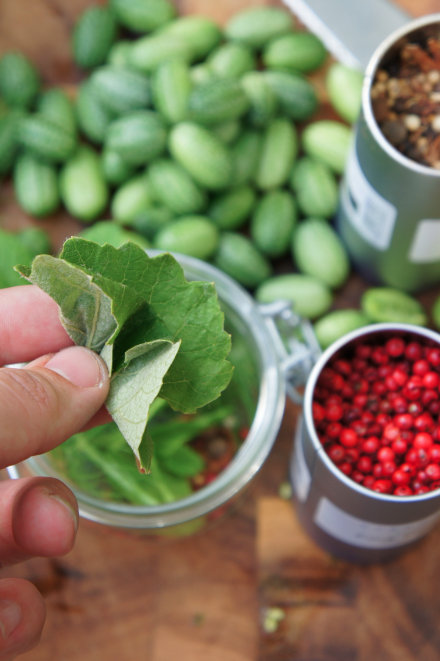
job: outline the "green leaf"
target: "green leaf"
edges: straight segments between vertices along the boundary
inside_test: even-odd
[[[117,425],[134,454],[140,468],[147,472],[152,460],[151,440],[147,431],[149,410],[156,397],[164,399],[176,410],[189,413],[216,399],[230,382],[233,367],[227,359],[231,346],[231,341],[223,326],[224,319],[213,283],[188,282],[178,262],[168,253],[151,259],[136,243],[128,242],[117,248],[106,243],[102,246],[79,237],[73,237],[65,243],[60,258],[43,255],[36,256],[30,267],[15,267],[18,271],[49,294],[59,304],[61,321],[74,342],[91,348],[100,353],[108,366],[111,376],[110,392],[106,404]]]
[[[215,425],[219,425],[225,421],[228,417],[234,415],[234,407],[226,405],[222,405],[214,408],[210,411],[201,411],[197,416],[180,419],[173,419],[162,422],[156,422],[152,428],[151,433],[153,440],[157,445],[157,452],[161,459],[173,454],[181,447],[190,441],[205,430]]]
[[[149,471],[149,457],[141,457],[140,446],[145,434],[149,409],[151,404],[157,396],[162,385],[163,376],[169,368],[176,355],[180,342],[172,343],[167,340],[157,340],[131,349],[126,353],[127,359],[126,366],[115,373],[111,381],[110,392],[106,402],[107,408],[127,442],[132,449],[141,470]]]
[[[112,335],[116,327],[116,321],[111,311],[112,301],[102,290],[94,284],[92,278],[80,270],[57,258],[47,255],[39,255],[33,261],[30,269],[25,269],[20,266],[20,272],[32,283],[40,287],[57,302],[60,308],[61,320],[70,337],[76,344],[88,347],[96,352],[100,352],[108,338]]]
[[[144,326],[134,343],[166,337],[172,341],[181,341],[181,347],[172,366],[167,373],[160,394],[176,410],[189,413],[214,400],[228,384],[232,375],[232,365],[226,360],[231,348],[230,336],[223,330],[224,316],[220,308],[214,284],[200,281],[186,282],[182,268],[169,253],[151,258],[139,247],[131,243],[126,243],[118,249],[105,245],[101,247],[89,242],[73,237],[66,242],[61,257],[90,273],[98,273],[102,278],[115,280],[135,292],[149,304],[151,315],[148,326]],[[102,283],[96,276],[95,281]]]
[[[164,468],[170,473],[178,477],[193,477],[200,473],[205,468],[205,463],[201,455],[190,447],[186,445],[181,447],[172,455],[166,458],[166,461],[162,460]]]

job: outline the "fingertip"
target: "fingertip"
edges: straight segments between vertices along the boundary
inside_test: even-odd
[[[110,386],[110,380],[107,368],[103,360],[94,352],[83,347],[74,346],[48,356],[45,362],[41,359],[21,369],[4,368],[0,369],[0,456],[0,466],[5,467],[19,462],[31,456],[47,452],[66,440],[83,428],[101,408],[107,399]]]
[[[13,658],[18,654],[25,652],[33,647],[39,642],[45,621],[46,611],[45,605],[41,595],[35,586],[27,580],[15,578],[9,578],[0,580],[0,655],[2,659]]]
[[[12,521],[14,539],[21,551],[25,554],[48,557],[64,555],[72,549],[75,539],[78,526],[78,510],[76,501],[72,493],[60,481],[49,478],[37,478],[30,482],[28,487],[19,494],[15,503]]]
[[[51,357],[45,365],[46,368],[56,372],[68,380],[75,385],[81,387],[101,387],[108,382],[108,371],[102,359],[94,352],[84,347],[74,346],[62,350]]]

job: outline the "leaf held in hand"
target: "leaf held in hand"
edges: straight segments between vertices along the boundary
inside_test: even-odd
[[[126,352],[127,361],[125,366],[112,376],[110,392],[106,404],[109,411],[134,453],[139,466],[145,469],[149,468],[141,458],[139,448],[143,440],[146,429],[149,407],[157,396],[162,385],[163,377],[173,361],[181,343],[173,343],[167,340],[158,340],[137,346]],[[148,465],[152,457],[147,457]]]
[[[227,359],[232,343],[223,326],[224,317],[213,283],[186,280],[182,268],[169,253],[150,258],[138,245],[128,242],[117,248],[106,243],[102,246],[76,236],[66,240],[59,258],[42,255],[37,256],[30,267],[16,267],[19,272],[50,295],[59,304],[61,321],[75,343],[88,346],[99,352],[110,368],[111,384],[107,405],[115,421],[133,451],[140,466],[147,469],[151,459],[146,430],[150,405],[158,395],[176,410],[189,414],[216,399],[229,383],[233,367]]]

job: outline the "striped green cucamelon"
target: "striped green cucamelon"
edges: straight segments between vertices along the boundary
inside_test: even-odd
[[[301,210],[305,216],[324,218],[331,218],[335,213],[337,208],[339,196],[339,190],[337,181],[335,176],[329,168],[321,162],[308,156],[302,156],[294,165],[290,178],[290,184],[295,193],[298,204]]]
[[[363,327],[370,323],[368,318],[361,310],[354,308],[345,308],[343,309],[332,310],[328,312],[314,323],[314,329],[315,335],[322,349],[325,349],[341,337],[350,332]]]
[[[231,183],[232,169],[232,158],[229,149],[212,131],[193,122],[182,122],[172,127],[169,136],[168,146],[172,155],[189,173],[200,185],[210,190],[220,190],[225,188]]]
[[[308,218],[301,221],[296,228],[292,241],[292,255],[298,269],[302,272],[318,278],[331,288],[341,287],[347,281],[350,271],[350,263],[346,249],[339,236],[327,220],[314,218]]]
[[[107,205],[109,192],[103,173],[99,155],[90,146],[82,145],[77,150],[73,156],[63,165],[60,175],[60,191],[62,200],[69,213],[74,217],[85,222],[89,222],[95,219],[103,212]]]
[[[212,198],[207,214],[221,230],[235,230],[241,227],[248,220],[255,205],[257,197],[254,187],[246,185],[236,186],[230,190],[216,195]]]
[[[130,30],[136,33],[147,33],[158,29],[174,18],[176,14],[176,10],[174,4],[171,0],[110,0],[109,4],[115,15],[119,23]]]
[[[104,107],[110,113],[114,115],[121,115],[129,113],[133,111],[144,109],[151,104],[151,95],[150,82],[146,75],[139,72],[121,68],[120,69],[109,66],[103,66],[98,68],[94,71],[89,79],[95,90],[97,96]]]
[[[18,51],[7,51],[0,58],[0,96],[9,107],[16,107],[29,109],[35,101],[41,85],[39,73],[33,63],[22,53]]]
[[[139,233],[148,240],[152,241],[157,233],[169,223],[173,218],[172,212],[167,208],[156,203],[151,206],[146,207],[137,213],[135,217],[129,222],[129,226]]]
[[[265,66],[270,69],[290,70],[295,72],[308,73],[317,69],[323,65],[327,56],[327,52],[321,40],[314,33],[303,31],[294,31],[278,37],[270,41],[265,48],[262,55],[262,59]]]
[[[225,42],[212,51],[206,59],[206,63],[215,78],[239,78],[246,73],[256,69],[256,60],[255,55],[251,49],[243,44],[232,42]]]
[[[113,218],[119,222],[126,223],[131,223],[143,210],[153,205],[153,196],[148,177],[143,173],[135,176],[124,183],[114,192],[111,202],[111,213]]]
[[[190,69],[188,64],[185,60],[177,58],[168,60],[158,66],[152,75],[151,84],[154,106],[166,121],[172,124],[183,120],[187,118],[188,110],[188,101],[193,85],[191,78]]]
[[[253,182],[255,177],[259,162],[262,148],[262,135],[260,131],[250,128],[245,128],[231,147],[232,165],[232,182],[237,186],[244,184]]]
[[[255,182],[258,188],[265,191],[283,186],[288,180],[295,160],[298,152],[298,137],[296,129],[292,122],[286,118],[281,117],[277,117],[268,124],[264,131],[261,150],[256,175]]]
[[[133,177],[136,171],[136,167],[127,163],[117,152],[109,149],[103,149],[101,153],[101,160],[104,177],[109,184],[117,186],[120,185]]]
[[[363,294],[361,298],[361,308],[371,322],[405,323],[419,325],[423,326],[427,324],[428,320],[426,312],[420,301],[411,295],[401,290],[394,288],[385,286],[369,287]]]
[[[75,24],[72,35],[72,43],[73,57],[75,62],[80,68],[89,69],[103,64],[116,37],[116,23],[114,14],[107,6],[91,6],[83,11]]]
[[[204,59],[222,41],[222,32],[218,24],[213,20],[206,16],[195,14],[180,16],[167,24],[160,29],[157,34],[166,41],[172,41],[176,40],[185,44],[189,50],[189,55],[191,62]]]
[[[161,154],[165,150],[167,138],[167,131],[164,121],[156,111],[150,110],[138,110],[116,119],[108,127],[105,140],[105,147],[118,153],[127,163],[137,166],[145,165]]]
[[[314,122],[305,127],[301,137],[301,141],[304,152],[308,155],[322,162],[339,176],[344,172],[352,137],[352,128],[338,121],[330,119],[325,119]]]
[[[266,255],[271,258],[277,258],[287,253],[290,247],[293,233],[297,220],[297,208],[293,196],[289,191],[282,189],[277,189],[268,192],[259,199],[252,216],[250,228],[252,238],[257,247]]]
[[[154,161],[148,169],[148,177],[155,199],[161,204],[167,207],[177,215],[181,215],[199,212],[206,206],[206,193],[193,179],[181,164],[169,158],[162,158]]]
[[[255,49],[261,49],[272,39],[291,30],[294,23],[293,15],[286,9],[275,7],[270,7],[262,6],[260,7],[250,7],[234,14],[227,22],[225,28],[225,35],[229,40],[241,42]]]
[[[49,121],[58,125],[64,129],[75,135],[78,128],[76,115],[73,101],[63,89],[54,87],[46,90],[39,96],[36,109],[38,113]]]
[[[262,303],[271,303],[275,301],[282,300],[290,301],[295,312],[302,317],[310,319],[314,319],[327,312],[331,305],[333,299],[331,291],[323,282],[316,278],[305,274],[293,273],[287,273],[269,278],[259,286],[255,293],[256,299]]]
[[[30,153],[26,152],[19,155],[15,164],[13,176],[14,192],[18,202],[22,209],[27,213],[36,217],[43,217],[49,215],[57,210],[60,202],[58,179],[58,174],[56,166],[45,162]]]
[[[333,108],[339,116],[350,124],[353,124],[358,118],[361,107],[362,88],[364,79],[364,74],[362,70],[342,64],[341,62],[335,61],[329,67],[325,79],[325,85],[328,97]]]
[[[139,39],[133,42],[128,55],[129,65],[135,69],[147,73],[151,73],[161,64],[166,61],[175,58],[181,58],[188,62],[192,61],[192,52],[190,44],[185,40],[179,37],[171,39],[164,35],[155,32]]]
[[[255,288],[272,274],[272,268],[269,261],[258,249],[251,240],[244,235],[239,233],[226,231],[221,233],[218,248],[213,261],[216,266],[244,286],[250,288]]]
[[[267,79],[262,71],[253,71],[244,75],[240,81],[250,102],[250,106],[247,118],[250,124],[256,127],[264,127],[274,119],[279,109],[279,103],[274,91]]]
[[[166,224],[155,236],[153,241],[153,245],[156,249],[185,254],[204,260],[208,259],[213,255],[217,248],[219,240],[219,233],[218,229],[210,219],[203,215],[192,214],[183,216]]]
[[[87,79],[79,85],[77,94],[75,100],[75,107],[78,125],[83,135],[92,142],[99,145],[103,144],[109,126],[115,116],[107,109],[103,105],[90,79]]]
[[[44,115],[38,113],[34,113],[21,118],[18,129],[18,139],[21,145],[42,159],[52,163],[61,163],[67,160],[73,153],[77,146],[77,137],[74,133],[47,119]]]
[[[220,79],[214,79],[194,87],[189,97],[188,104],[188,115],[191,120],[201,124],[213,125],[239,118],[243,116],[248,110],[250,106],[249,100],[242,86],[238,80],[233,78],[222,78]]]
[[[310,81],[301,74],[268,69],[264,71],[264,75],[275,94],[278,100],[281,109],[283,113],[295,121],[305,121],[311,117],[318,107],[318,101],[317,94],[314,87]]]

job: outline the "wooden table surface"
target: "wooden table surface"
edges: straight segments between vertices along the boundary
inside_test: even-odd
[[[82,522],[75,549],[67,556],[55,560],[34,559],[20,566],[3,569],[1,575],[29,577],[45,596],[48,609],[47,622],[39,648],[21,657],[26,661],[173,661],[372,661],[438,661],[440,657],[440,567],[437,555],[440,544],[440,527],[412,550],[391,563],[361,568],[334,559],[315,546],[301,530],[291,503],[279,497],[279,487],[285,480],[299,408],[288,401],[283,425],[273,450],[261,472],[235,509],[211,528],[186,539],[151,538]],[[67,36],[75,16],[90,3],[86,0],[0,0],[0,50],[18,46],[34,58],[49,83],[75,83],[79,76],[71,64]],[[223,23],[234,11],[250,5],[276,5],[280,2],[233,0],[180,0],[177,4],[184,13],[204,13]],[[25,226],[30,220],[18,210],[6,190],[2,203],[2,225],[14,228]],[[79,227],[66,216],[55,221],[42,222],[51,232],[56,246]],[[355,274],[337,298],[340,305],[357,305],[365,283]],[[415,16],[440,11],[440,0],[400,0],[399,4]],[[280,606],[286,615],[276,632],[266,633],[262,625],[267,609]],[[428,303],[436,291],[424,295]]]

